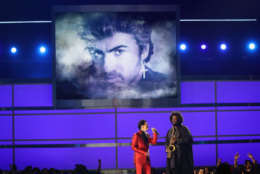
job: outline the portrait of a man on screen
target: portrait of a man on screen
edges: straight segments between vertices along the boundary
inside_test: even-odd
[[[131,12],[103,13],[98,13],[63,13],[57,17],[55,22],[56,54],[56,90],[57,98],[66,99],[109,99],[113,98],[126,99],[136,99],[159,98],[168,97],[176,95],[176,72],[176,22],[173,16],[162,13],[135,13]]]

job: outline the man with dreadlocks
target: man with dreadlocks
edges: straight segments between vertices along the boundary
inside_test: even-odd
[[[170,122],[171,122],[173,126],[171,127],[167,133],[166,138],[166,142],[167,162],[167,166],[166,170],[167,174],[192,174],[193,172],[193,158],[192,145],[193,141],[192,136],[189,131],[186,127],[182,125],[183,119],[181,113],[177,112],[172,112],[170,116]]]

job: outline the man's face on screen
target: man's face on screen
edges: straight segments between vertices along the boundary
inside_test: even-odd
[[[124,87],[130,86],[134,84],[140,80],[141,76],[141,57],[138,46],[135,39],[134,39],[133,35],[120,32],[118,32],[113,35],[104,39],[95,42],[93,47],[87,47],[94,61],[98,68],[102,68],[103,73],[105,82],[119,88]]]

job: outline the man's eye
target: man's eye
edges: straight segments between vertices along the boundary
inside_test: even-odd
[[[93,55],[95,59],[99,59],[97,60],[103,59],[103,54],[98,52],[95,52]]]
[[[91,48],[90,47],[89,52],[91,55],[95,60],[99,60],[103,59],[104,55],[102,51],[96,50]]]
[[[121,49],[120,49],[118,49],[114,51],[115,56],[119,56],[125,51]]]
[[[88,50],[91,55],[93,55],[95,52],[95,50],[90,48]]]

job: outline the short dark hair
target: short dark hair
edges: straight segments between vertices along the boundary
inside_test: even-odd
[[[146,123],[146,120],[140,120],[138,123],[138,128],[140,131],[141,127],[142,126]]]
[[[182,124],[183,120],[182,114],[179,112],[174,111],[172,112],[171,113],[170,118],[170,122],[172,122],[173,115],[174,116],[176,116],[179,124]]]
[[[151,39],[151,27],[149,24],[149,22],[142,17],[138,15],[134,15],[130,13],[122,13],[118,14],[112,13],[103,13],[99,14],[96,14],[90,17],[89,16],[84,19],[85,24],[83,25],[83,29],[81,33],[80,31],[81,38],[90,41],[100,40],[113,36],[114,33],[119,32],[128,33],[133,35],[139,48],[139,52],[141,54],[148,44],[149,46],[149,52],[148,56],[144,59],[145,63],[149,61],[151,56],[153,53],[153,45]]]

